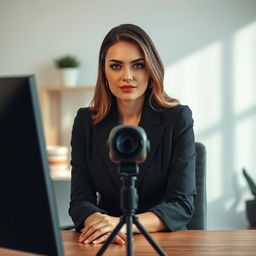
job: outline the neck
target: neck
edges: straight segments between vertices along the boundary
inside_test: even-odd
[[[141,116],[144,101],[144,97],[140,99],[142,100],[132,101],[121,101],[117,100],[117,105],[120,123],[120,124],[125,125],[133,125],[137,126],[139,124]]]

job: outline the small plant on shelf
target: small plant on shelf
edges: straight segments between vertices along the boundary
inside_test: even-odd
[[[251,227],[256,227],[256,184],[253,179],[252,179],[244,168],[243,169],[243,174],[247,182],[251,192],[254,198],[254,199],[246,201],[246,211],[247,217]]]
[[[63,86],[70,86],[72,87],[77,85],[78,72],[78,68],[80,65],[80,63],[76,57],[72,55],[65,55],[57,59],[55,59],[55,64],[58,69],[59,73],[60,85]]]
[[[63,56],[57,59],[55,59],[55,64],[57,68],[75,68],[79,67],[80,63],[76,57],[71,55],[66,55],[64,56]]]

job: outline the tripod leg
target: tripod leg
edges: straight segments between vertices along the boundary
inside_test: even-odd
[[[133,237],[133,216],[126,216],[127,232],[127,242],[126,246],[127,256],[133,256],[133,239],[132,241]]]
[[[138,218],[134,216],[133,219],[134,224],[135,224],[140,231],[152,246],[158,253],[159,255],[163,256],[167,256],[167,255],[163,250],[153,239],[140,223],[138,220]]]
[[[120,219],[119,223],[117,225],[111,234],[104,243],[103,245],[97,253],[96,256],[100,256],[103,255],[104,252],[112,241],[117,234],[120,230],[125,222],[126,221],[124,216],[123,215]]]

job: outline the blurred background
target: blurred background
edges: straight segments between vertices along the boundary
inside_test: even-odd
[[[0,0],[0,76],[36,74],[38,88],[46,86],[59,87],[58,73],[53,60],[65,54],[75,55],[81,61],[77,87],[94,86],[96,81],[98,54],[101,43],[105,35],[112,27],[124,23],[132,23],[141,26],[152,38],[161,56],[165,66],[165,89],[170,96],[177,98],[184,104],[189,105],[193,112],[196,141],[202,142],[207,147],[207,197],[208,229],[247,229],[248,225],[245,212],[245,201],[252,198],[242,173],[243,166],[255,179],[256,175],[256,0],[159,0],[155,1],[143,0],[138,1],[132,0],[100,0],[43,0]],[[74,92],[64,91],[60,94],[60,107],[59,145],[69,145],[71,127],[78,108],[88,105],[93,94],[93,90]],[[61,226],[72,222],[67,213],[70,184],[69,179],[55,179],[54,181]]]

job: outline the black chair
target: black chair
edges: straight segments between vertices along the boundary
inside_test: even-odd
[[[195,143],[196,157],[196,186],[197,194],[195,200],[195,211],[190,221],[187,225],[187,229],[192,230],[201,230],[206,229],[206,223],[207,219],[206,210],[206,150],[205,146],[201,143],[196,142],[198,143]],[[69,225],[61,227],[62,230],[67,230],[74,229],[74,225]]]
[[[187,225],[187,229],[192,230],[202,230],[206,229],[207,224],[206,223],[207,219],[206,206],[206,150],[205,146],[201,143],[196,142],[195,146],[196,154],[196,188],[197,192],[195,200],[195,211],[190,221]]]

